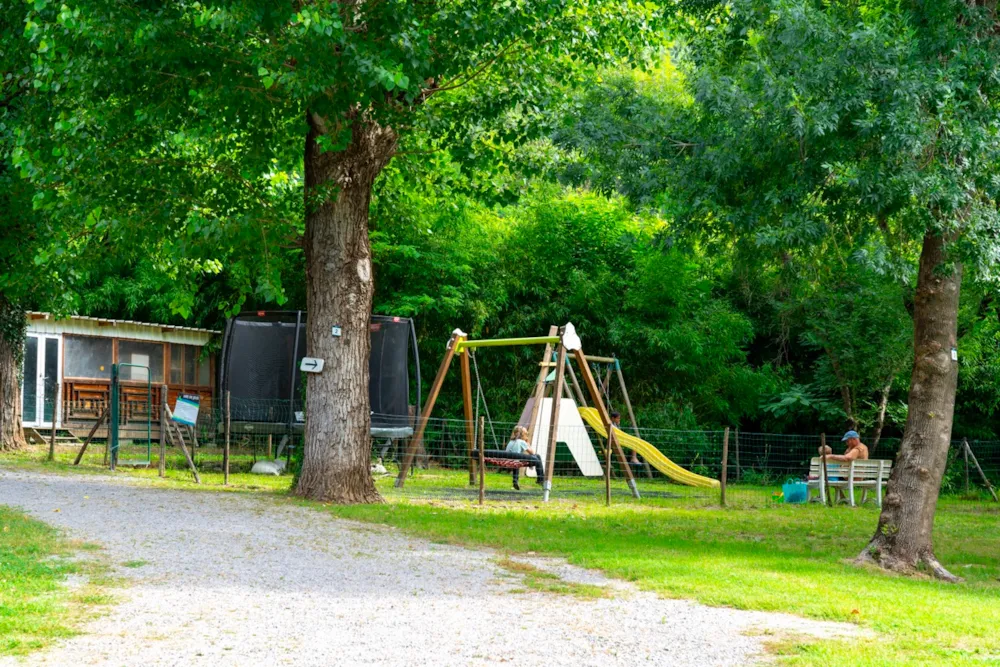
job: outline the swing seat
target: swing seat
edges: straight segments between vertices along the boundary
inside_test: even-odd
[[[527,458],[531,455],[517,454],[503,450],[484,450],[484,463],[490,465],[509,470],[524,468],[534,466],[537,462],[532,458]],[[472,455],[474,459],[478,460],[478,450],[473,450]]]

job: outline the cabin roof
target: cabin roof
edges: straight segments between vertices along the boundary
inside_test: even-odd
[[[103,318],[78,315],[59,317],[47,312],[29,311],[27,315],[28,331],[40,333],[71,334],[140,339],[179,343],[206,344],[214,335],[220,335],[219,331],[203,328],[141,322],[130,320]]]

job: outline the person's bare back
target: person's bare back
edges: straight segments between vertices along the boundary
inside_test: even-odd
[[[869,451],[866,445],[861,442],[859,434],[855,431],[849,430],[841,440],[846,443],[847,448],[844,454],[840,455],[831,454],[832,449],[828,446],[820,447],[819,452],[821,455],[826,454],[826,460],[830,462],[849,462],[855,460],[867,460],[869,457]]]

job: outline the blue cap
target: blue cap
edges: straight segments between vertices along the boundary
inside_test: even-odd
[[[860,439],[859,433],[853,430],[849,430],[843,435],[842,442],[846,441],[852,438],[856,438]]]

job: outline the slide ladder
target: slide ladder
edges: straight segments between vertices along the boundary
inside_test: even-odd
[[[621,446],[634,450],[640,455],[652,466],[671,479],[679,483],[700,488],[717,488],[721,485],[718,480],[708,478],[689,471],[679,466],[673,462],[647,441],[629,434],[620,429],[616,429],[616,439]],[[587,424],[592,427],[599,436],[607,438],[607,432],[596,408],[588,407],[578,407],[579,413]]]

